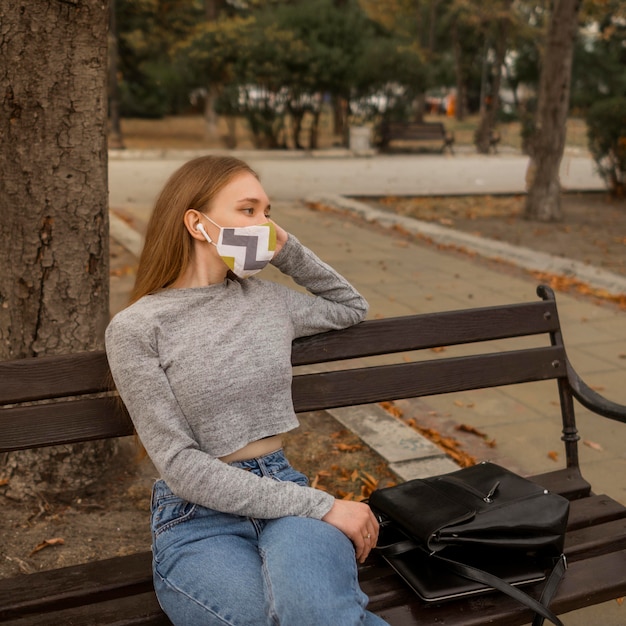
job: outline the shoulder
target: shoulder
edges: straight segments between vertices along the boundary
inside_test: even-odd
[[[157,308],[153,296],[146,296],[116,314],[111,320],[106,329],[105,336],[107,347],[110,343],[122,340],[127,337],[133,336],[138,333],[145,334],[154,325],[155,315]]]

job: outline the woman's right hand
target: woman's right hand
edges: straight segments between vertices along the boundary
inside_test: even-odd
[[[362,564],[378,541],[379,526],[378,522],[367,503],[336,499],[331,509],[322,519],[340,530],[353,542],[357,561]]]

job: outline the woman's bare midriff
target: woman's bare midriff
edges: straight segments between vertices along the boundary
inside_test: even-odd
[[[282,447],[282,440],[280,435],[274,435],[248,444],[239,450],[220,458],[221,461],[228,463],[247,460],[261,457],[276,451]]]

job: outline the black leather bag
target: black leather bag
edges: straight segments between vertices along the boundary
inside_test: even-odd
[[[498,589],[526,605],[537,614],[532,626],[539,626],[547,619],[560,626],[561,622],[547,607],[566,568],[563,546],[569,510],[568,500],[496,464],[486,462],[448,474],[409,481],[396,486],[374,491],[368,502],[382,523],[378,549],[385,558],[425,600],[439,600]],[[527,595],[517,586],[548,578],[539,601]]]

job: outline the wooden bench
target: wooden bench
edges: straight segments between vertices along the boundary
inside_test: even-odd
[[[586,386],[572,369],[563,346],[556,303],[551,289],[539,287],[540,300],[525,303],[368,321],[343,331],[331,332],[296,341],[293,348],[293,366],[332,363],[331,369],[297,368],[292,386],[296,409],[301,412],[500,386],[553,380],[560,407],[567,466],[532,479],[572,500],[566,543],[569,568],[551,606],[559,614],[626,595],[626,507],[604,495],[596,495],[581,474],[578,459],[574,400],[601,416],[626,422],[626,407],[608,401]],[[102,351],[0,363],[0,425],[0,452],[132,434],[132,424],[112,397],[92,395],[107,391],[107,361]],[[152,587],[150,553],[141,553],[0,580],[0,621],[17,625],[170,624],[158,606]],[[435,605],[421,602],[383,561],[374,555],[360,569],[361,584],[370,598],[370,608],[395,626],[414,624],[479,625],[520,625],[532,621],[528,611],[499,592]],[[533,336],[545,339],[543,347],[524,347],[515,339],[510,350],[485,353],[483,341]],[[337,368],[343,360],[400,353],[393,364]],[[463,344],[465,357],[447,357],[445,352],[434,357],[430,349]]]
[[[453,154],[454,133],[446,131],[444,124],[440,122],[405,122],[383,121],[380,126],[378,132],[379,135],[378,142],[379,147],[384,150],[388,150],[392,141],[414,142],[423,141],[437,142],[442,141],[441,153],[447,148]]]

